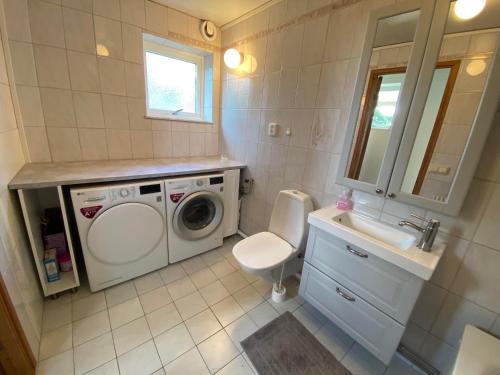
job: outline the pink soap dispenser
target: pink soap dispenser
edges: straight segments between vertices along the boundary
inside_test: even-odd
[[[348,188],[344,188],[342,192],[338,198],[336,202],[336,207],[341,210],[351,210],[353,206],[352,197],[352,190]]]

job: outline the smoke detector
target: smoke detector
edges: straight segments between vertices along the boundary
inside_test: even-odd
[[[208,20],[202,20],[200,23],[200,31],[203,38],[207,41],[213,41],[216,39],[218,31],[216,25],[212,22]]]

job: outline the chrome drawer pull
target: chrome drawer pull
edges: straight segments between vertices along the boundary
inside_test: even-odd
[[[346,249],[353,254],[359,257],[364,258],[368,258],[368,255],[356,250],[352,248],[348,245],[346,245]]]
[[[342,297],[349,301],[354,302],[355,300],[355,298],[344,292],[337,287],[336,290],[337,294],[338,294]]]

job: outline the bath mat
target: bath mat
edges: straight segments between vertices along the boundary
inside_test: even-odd
[[[260,375],[351,375],[351,374],[290,312],[286,312],[260,329],[240,343]]]

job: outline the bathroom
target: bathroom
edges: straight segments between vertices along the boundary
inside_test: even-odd
[[[0,283],[2,314],[0,373],[13,374],[386,374],[461,374],[500,373],[498,358],[500,327],[500,77],[500,0],[189,0],[0,0]],[[305,340],[284,340],[278,324],[294,324]],[[91,253],[103,243],[105,260]],[[54,222],[57,230],[48,234],[46,229]],[[201,221],[200,215],[209,215],[211,223]],[[293,367],[303,360],[310,368]],[[279,361],[275,368],[264,361]],[[283,353],[291,358],[282,364]]]

